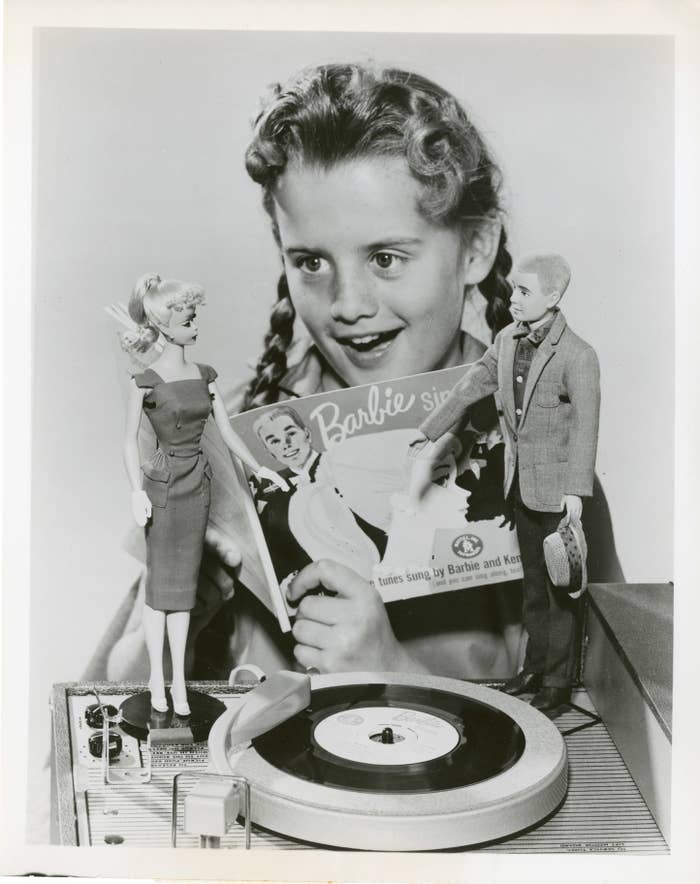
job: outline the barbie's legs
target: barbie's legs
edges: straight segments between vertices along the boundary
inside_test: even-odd
[[[189,715],[190,711],[187,701],[185,678],[185,653],[190,617],[190,611],[170,612],[166,618],[167,629],[171,655],[173,676],[171,692],[173,699],[173,704],[175,712],[180,715]]]
[[[167,711],[167,702],[165,696],[165,691],[163,667],[163,652],[166,618],[165,612],[152,609],[149,605],[144,605],[143,618],[144,633],[149,659],[150,667],[149,688],[151,695],[151,702],[156,711]]]

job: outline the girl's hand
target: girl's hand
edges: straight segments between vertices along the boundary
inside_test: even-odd
[[[212,552],[215,559],[218,559],[230,568],[234,568],[240,565],[242,557],[240,549],[233,539],[211,524],[208,524],[206,529],[205,538],[205,543],[208,549]]]
[[[143,528],[152,514],[152,507],[151,502],[144,490],[137,490],[132,492],[131,503],[132,509],[132,513],[137,524]]]
[[[427,671],[406,653],[394,635],[381,597],[371,585],[348,567],[329,560],[320,560],[305,567],[292,582],[288,592],[289,602],[299,605],[292,632],[297,642],[293,655],[302,666],[315,669],[322,673],[345,671],[389,671],[422,672]]]
[[[266,479],[271,482],[282,491],[289,491],[289,485],[285,479],[276,472],[266,467],[262,467],[255,473],[255,477],[259,479]]]

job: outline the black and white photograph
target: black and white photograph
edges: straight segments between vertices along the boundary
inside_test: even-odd
[[[29,344],[15,368],[5,359],[5,387],[19,386],[27,412],[26,536],[4,532],[14,582],[4,581],[4,634],[26,635],[22,665],[4,655],[6,683],[21,668],[25,694],[12,725],[25,741],[12,777],[25,785],[14,828],[42,861],[33,871],[80,873],[98,846],[124,875],[346,880],[459,880],[503,858],[672,863],[690,822],[676,815],[678,692],[678,594],[695,592],[678,574],[678,549],[694,516],[679,509],[678,474],[690,425],[677,383],[688,320],[679,314],[677,258],[686,234],[678,215],[680,43],[670,27],[565,28],[473,29],[462,9],[455,27],[363,26],[326,26],[305,13],[297,25],[189,23],[157,14],[124,22],[37,16],[24,69],[31,195],[17,221],[31,228],[26,292],[5,294],[5,327],[15,298],[25,305]],[[404,866],[378,867],[387,853]]]

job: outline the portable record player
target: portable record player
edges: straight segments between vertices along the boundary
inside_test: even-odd
[[[150,731],[142,734],[130,721],[135,693],[108,698],[97,688],[98,703],[86,694],[71,697],[73,769],[63,774],[75,783],[77,843],[136,843],[154,795],[170,792],[171,819],[150,820],[150,830],[170,831],[173,844],[223,844],[241,816],[249,840],[250,825],[309,843],[357,849],[404,850],[452,848],[489,841],[535,825],[560,805],[567,787],[567,751],[558,729],[533,707],[486,687],[438,677],[385,673],[358,673],[330,676],[278,672],[248,692],[210,699],[224,710],[207,736],[181,721],[151,721]],[[70,814],[61,824],[70,827]]]
[[[89,684],[55,685],[52,700],[53,739],[52,842],[71,845],[101,845],[303,849],[315,846],[392,850],[471,849],[504,852],[667,852],[670,745],[671,586],[611,585],[590,588],[584,674],[566,710],[552,722],[524,702],[480,684],[427,676],[372,673],[306,676],[290,673],[273,676],[257,686],[200,681],[189,686],[205,695],[202,726],[173,717],[151,721],[145,733],[127,720],[141,685]],[[652,649],[640,640],[640,632],[659,637]],[[643,764],[640,746],[651,763]]]

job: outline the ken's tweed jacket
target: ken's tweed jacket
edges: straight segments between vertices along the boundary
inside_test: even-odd
[[[472,363],[445,400],[423,423],[420,429],[429,440],[436,441],[462,417],[471,405],[488,395],[494,393],[505,443],[504,491],[507,497],[512,484],[517,464],[522,501],[532,510],[544,512],[560,512],[563,495],[591,496],[593,487],[600,404],[599,366],[595,350],[569,328],[562,312],[558,311],[549,332],[536,351],[528,374],[521,416],[516,418],[513,367],[517,343],[518,322],[501,329],[492,345],[477,362]]]

